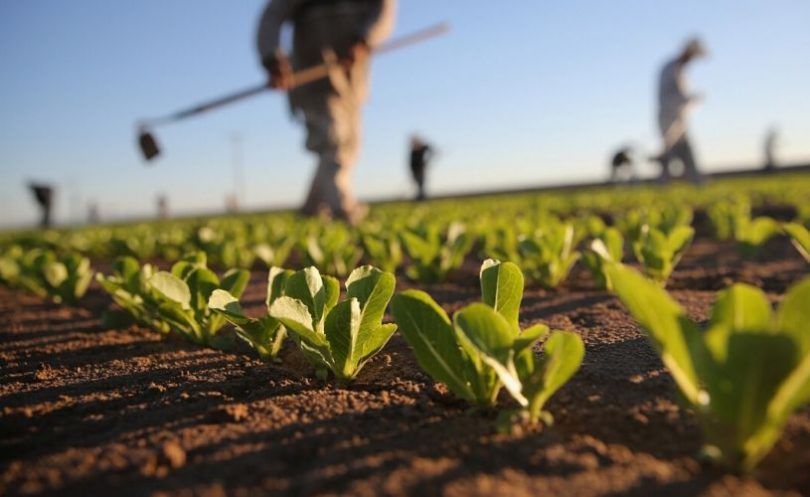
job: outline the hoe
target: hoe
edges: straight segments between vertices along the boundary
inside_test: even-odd
[[[151,131],[154,127],[183,120],[264,92],[270,89],[268,82],[237,91],[231,94],[207,101],[183,110],[161,117],[139,121],[137,125],[139,147],[145,159],[149,161],[160,154],[160,148],[157,141]],[[446,33],[449,29],[447,23],[441,23],[395,39],[374,49],[374,54],[393,51]],[[301,86],[326,77],[338,62],[333,58],[326,58],[323,64],[307,68],[294,73],[292,87]]]

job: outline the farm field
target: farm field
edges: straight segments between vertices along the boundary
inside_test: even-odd
[[[810,174],[718,181],[699,193],[686,186],[633,188],[476,199],[457,205],[451,201],[375,208],[367,225],[352,230],[301,222],[287,214],[88,228],[49,234],[11,233],[0,239],[6,257],[23,267],[24,253],[39,250],[87,255],[94,272],[114,274],[116,257],[124,256],[165,269],[190,250],[201,250],[217,274],[236,266],[246,268],[247,285],[239,300],[247,316],[267,315],[268,265],[296,269],[312,265],[342,281],[358,264],[390,265],[396,275],[396,291],[426,291],[449,315],[481,299],[479,269],[486,258],[516,261],[527,278],[518,317],[521,330],[540,323],[578,335],[586,347],[580,368],[545,404],[554,424],[517,422],[508,430],[498,430],[500,413],[516,404],[504,388],[493,406],[474,407],[425,371],[415,357],[401,322],[387,309],[383,323],[397,322],[400,328],[350,383],[317,373],[310,359],[289,336],[275,359],[263,359],[242,339],[216,349],[186,340],[175,330],[162,334],[143,324],[113,320],[109,311],[120,310],[96,278],[82,297],[61,291],[55,304],[53,289],[36,295],[28,283],[15,283],[7,270],[0,292],[0,495],[394,495],[641,495],[810,495],[810,409],[805,403],[790,416],[772,450],[749,472],[732,471],[697,456],[705,440],[698,415],[681,400],[676,382],[643,329],[616,293],[601,289],[582,258],[556,280],[537,261],[552,251],[544,245],[560,227],[561,251],[589,252],[589,240],[605,238],[606,226],[615,226],[625,235],[619,260],[660,282],[694,322],[705,326],[718,293],[733,283],[746,283],[762,290],[773,305],[783,301],[787,292],[810,274],[810,266],[782,223],[807,226],[810,201]],[[648,229],[671,233],[680,225],[694,230],[672,261],[672,274],[661,275],[652,263],[640,261],[631,245],[644,242]],[[432,243],[425,230],[435,229],[448,254],[444,265],[419,251],[413,233]],[[720,220],[726,208],[745,204],[751,210],[726,226]],[[756,218],[770,218],[767,237],[755,233]],[[234,336],[228,324],[216,336]],[[400,260],[389,260],[396,249],[403,252]],[[382,241],[383,251],[375,251],[374,240]]]

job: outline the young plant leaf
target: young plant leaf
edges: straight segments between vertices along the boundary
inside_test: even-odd
[[[633,316],[649,334],[656,349],[685,397],[692,403],[697,404],[700,388],[692,357],[696,342],[700,339],[699,332],[686,316],[680,306],[662,289],[644,278],[633,270],[622,265],[612,264],[605,269],[614,286],[614,290]]]
[[[463,372],[470,367],[466,364],[468,360],[462,352],[456,340],[452,325],[447,315],[429,295],[419,290],[407,290],[394,296],[391,305],[393,315],[401,332],[413,350],[419,365],[435,380],[445,384],[456,395],[471,402],[476,401],[475,396]]]
[[[509,262],[503,263],[488,258],[483,264],[480,271],[480,283],[483,303],[489,306],[502,315],[516,334],[519,332],[519,311],[523,293],[524,278],[522,273],[517,265]]]

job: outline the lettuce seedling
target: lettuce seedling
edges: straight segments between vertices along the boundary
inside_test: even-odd
[[[707,213],[715,232],[716,237],[721,240],[734,239],[743,255],[750,257],[757,255],[765,243],[780,232],[779,223],[767,216],[752,218],[750,204],[745,199],[736,199],[732,200],[725,200],[716,202],[707,209]]]
[[[239,299],[225,290],[219,289],[213,291],[207,305],[215,312],[220,314],[235,327],[237,335],[251,346],[264,361],[274,359],[280,351],[287,333],[285,328],[280,321],[270,316],[269,310],[274,301],[284,294],[287,281],[295,272],[276,267],[271,267],[268,276],[267,296],[265,301],[268,312],[265,316],[254,318],[245,315],[239,303]]]
[[[127,314],[123,316],[118,312],[106,312],[102,321],[110,327],[119,327],[131,324],[131,320],[126,319],[126,315],[135,321],[154,330],[165,334],[170,332],[171,328],[169,323],[161,319],[159,309],[161,302],[159,295],[152,287],[149,282],[157,270],[150,264],[144,264],[142,268],[137,260],[130,256],[116,258],[110,275],[97,274],[96,278],[100,285],[123,310]]]
[[[362,235],[361,239],[363,247],[369,261],[382,270],[386,272],[395,273],[398,267],[402,264],[403,254],[401,243],[396,235],[392,235],[377,233],[367,233]]]
[[[706,210],[709,220],[713,228],[715,237],[719,240],[728,240],[733,239],[735,235],[736,227],[750,221],[750,205],[747,200],[740,198],[735,199],[719,200],[708,206]]]
[[[535,356],[531,348],[550,331],[546,325],[538,324],[521,331],[518,319],[523,290],[523,276],[516,264],[487,260],[482,266],[480,276],[483,303],[474,303],[458,311],[451,321],[445,312],[427,293],[416,290],[408,290],[395,296],[392,303],[392,311],[404,337],[413,350],[419,364],[435,381],[444,383],[451,392],[470,403],[481,406],[492,406],[496,404],[499,391],[505,387],[533,422],[549,417],[541,410],[548,398],[570,378],[580,365],[585,350],[577,334],[555,331],[546,342],[545,354],[541,357]]]
[[[58,255],[55,251],[48,249],[32,249],[18,255],[18,259],[13,259],[10,251],[6,256],[3,266],[3,278],[13,285],[18,285],[43,298],[49,297],[56,303],[76,304],[86,292],[93,275],[89,259],[76,253],[69,253]]]
[[[520,254],[518,248],[519,241],[515,228],[510,225],[492,227],[484,230],[482,236],[482,254],[485,258],[489,258],[497,260],[505,260],[520,261]]]
[[[620,217],[616,220],[616,225],[622,232],[628,240],[633,241],[637,240],[641,237],[644,230],[644,226],[655,228],[667,235],[679,227],[686,226],[690,226],[693,218],[693,212],[691,208],[686,206],[672,205],[669,204],[663,207],[649,207],[630,210],[624,216]]]
[[[226,272],[221,280],[206,266],[206,256],[204,252],[198,252],[185,257],[173,265],[170,272],[156,271],[149,265],[139,268],[137,261],[131,258],[119,259],[110,277],[99,276],[98,280],[115,301],[134,316],[136,320],[164,333],[173,331],[196,343],[217,347],[228,346],[227,339],[217,334],[226,321],[224,316],[208,309],[208,301],[215,289],[222,289],[237,297],[243,293],[249,280],[249,271],[234,269]]]
[[[333,274],[339,277],[345,277],[359,262],[363,254],[363,250],[345,226],[341,224],[333,224],[321,229],[320,233],[308,235],[302,245],[305,264],[314,266],[324,273]]]
[[[583,262],[592,274],[597,288],[605,290],[612,290],[612,285],[605,271],[605,266],[611,262],[621,262],[623,255],[623,249],[624,241],[623,237],[618,229],[613,227],[608,227],[603,230],[599,237],[595,238],[589,245],[589,250],[583,254]]]
[[[642,265],[645,275],[663,286],[675,267],[690,244],[694,235],[694,229],[690,226],[678,226],[674,228],[667,234],[656,228],[644,224],[638,239],[632,242],[632,246],[636,259]]]
[[[395,287],[394,274],[383,272],[371,266],[363,266],[353,270],[346,281],[347,300],[337,303],[340,292],[337,279],[321,275],[316,267],[309,267],[291,274],[286,279],[283,293],[270,304],[269,315],[283,324],[315,368],[319,377],[324,377],[330,370],[339,381],[350,381],[355,378],[367,361],[383,348],[397,328],[395,324],[382,324],[382,319]]]
[[[664,290],[648,281],[632,269],[614,263],[607,269],[616,293],[649,336],[664,364],[669,370],[683,398],[700,418],[707,444],[704,453],[733,468],[751,470],[769,451],[778,438],[790,414],[810,400],[810,305],[810,277],[790,288],[774,316],[765,294],[757,288],[742,284],[733,285],[718,295],[704,332]]]
[[[208,301],[215,289],[223,289],[238,298],[246,288],[250,275],[248,271],[240,269],[233,269],[226,272],[221,281],[214,272],[208,269],[206,263],[206,256],[204,252],[197,252],[186,257],[172,266],[171,272],[158,271],[149,278],[148,283],[157,293],[160,304],[157,310],[162,320],[168,323],[173,331],[182,335],[194,342],[215,347],[222,347],[227,345],[226,339],[217,333],[226,322],[225,317],[208,309]]]
[[[560,223],[551,225],[537,231],[533,236],[521,238],[518,247],[521,267],[526,273],[529,278],[547,289],[553,289],[560,285],[581,255],[576,249],[575,230],[573,223]]]
[[[792,223],[786,223],[782,225],[782,229],[790,236],[792,244],[793,244],[806,261],[810,262],[810,232],[806,227],[799,223],[794,222]]]
[[[461,267],[467,254],[471,250],[474,240],[466,231],[464,225],[457,223],[452,223],[448,227],[445,238],[441,236],[439,229],[435,224],[429,224],[419,229],[407,229],[400,232],[401,241],[410,260],[406,272],[409,278],[421,282],[434,282],[443,281],[451,271]]]
[[[735,227],[734,237],[743,255],[747,257],[753,257],[757,255],[768,240],[781,232],[780,224],[772,218],[765,216],[761,216],[751,219],[741,219]]]
[[[21,271],[20,262],[23,257],[24,251],[19,245],[13,245],[7,248],[4,248],[0,256],[0,282],[10,286],[16,286],[19,284],[18,279]]]

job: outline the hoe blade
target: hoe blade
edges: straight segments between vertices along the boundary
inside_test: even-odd
[[[145,159],[149,161],[160,154],[160,149],[158,144],[153,135],[147,131],[141,131],[138,140],[140,149]]]

